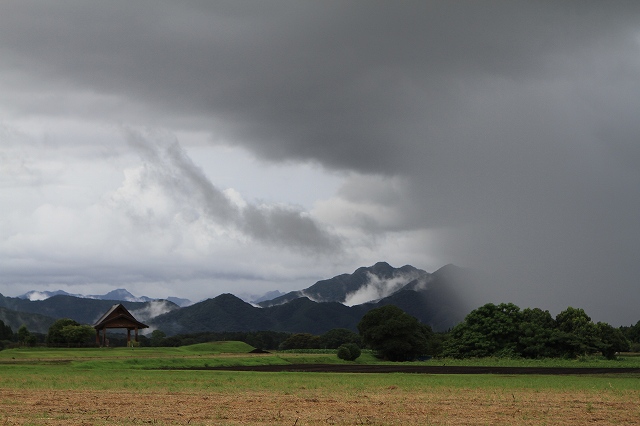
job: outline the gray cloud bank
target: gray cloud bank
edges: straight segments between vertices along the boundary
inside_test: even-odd
[[[191,220],[196,220],[198,216],[203,215],[212,222],[220,226],[230,227],[258,241],[318,254],[339,254],[342,248],[340,240],[303,212],[287,206],[270,205],[236,204],[210,181],[202,170],[195,165],[176,140],[167,135],[147,135],[130,129],[126,131],[126,140],[140,155],[145,163],[140,185],[158,184],[175,204],[186,209]]]
[[[585,308],[595,318],[623,324],[639,319],[637,281],[640,274],[640,166],[640,2],[456,2],[261,1],[197,2],[27,2],[4,3],[0,17],[0,54],[4,61],[2,90],[12,101],[11,114],[68,115],[210,133],[212,142],[243,146],[269,161],[311,161],[354,176],[325,208],[328,213],[340,201],[355,207],[361,232],[376,236],[432,230],[438,239],[425,253],[457,264],[480,268],[494,276],[494,285],[477,293],[478,300],[507,301],[559,311],[569,304]],[[161,149],[146,143],[137,144],[155,177],[186,199],[197,200],[205,213],[260,240],[330,250],[338,240],[300,212],[276,207],[268,211],[251,204],[242,209],[230,202],[174,145]]]

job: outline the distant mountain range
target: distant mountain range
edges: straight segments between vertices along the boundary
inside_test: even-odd
[[[117,289],[102,295],[85,295],[68,293],[62,290],[50,291],[37,291],[33,290],[16,297],[22,299],[27,299],[31,301],[38,301],[45,300],[51,297],[59,295],[71,296],[80,298],[117,301],[136,302],[150,302],[158,299],[151,298],[146,296],[135,296],[125,289]],[[193,303],[188,299],[173,297],[169,297],[165,300],[172,302],[181,307],[187,306]]]
[[[437,331],[447,330],[462,320],[472,307],[465,304],[462,296],[474,282],[468,271],[451,264],[431,273],[407,265],[397,269],[382,261],[372,266],[359,268],[351,274],[345,274],[319,281],[306,289],[283,294],[277,292],[251,304],[231,294],[225,294],[184,307],[169,300],[151,300],[145,297],[137,298],[124,289],[115,290],[105,295],[77,296],[62,292],[30,292],[16,298],[0,296],[0,319],[16,330],[23,323],[32,331],[45,332],[57,318],[71,318],[79,322],[91,324],[116,302],[121,302],[139,320],[169,335],[210,331],[255,331],[266,330],[320,334],[334,328],[346,328],[356,331],[358,322],[367,311],[376,307],[394,304]]]
[[[465,304],[461,296],[467,286],[469,276],[464,269],[452,265],[448,265],[431,274],[408,265],[401,268],[394,268],[383,261],[370,267],[359,268],[353,274],[343,274],[327,280],[320,281],[306,289],[293,292],[259,303],[257,307],[230,294],[224,294],[160,316],[151,320],[151,325],[169,334],[208,331],[255,331],[267,329],[276,331],[293,332],[323,333],[333,328],[347,328],[355,331],[358,323],[364,314],[372,308],[392,304],[397,306],[437,331],[447,330],[461,321],[472,308]],[[363,299],[364,303],[354,303]]]
[[[359,268],[351,274],[344,274],[328,279],[319,281],[306,289],[292,292],[258,303],[262,308],[282,304],[301,297],[306,297],[315,302],[338,302],[348,306],[381,300],[400,290],[408,284],[413,282],[415,286],[425,286],[431,275],[425,271],[407,265],[400,268],[394,268],[385,262],[379,262],[372,266]]]
[[[55,320],[61,318],[70,318],[85,324],[93,324],[99,317],[116,303],[122,303],[140,321],[145,322],[164,313],[181,308],[174,303],[164,300],[160,300],[145,302],[130,302],[115,300],[107,300],[84,298],[59,294],[43,300],[30,301],[26,299],[7,297],[0,294],[0,320],[9,325],[15,332],[23,324],[27,325],[30,331],[42,333],[46,333]]]

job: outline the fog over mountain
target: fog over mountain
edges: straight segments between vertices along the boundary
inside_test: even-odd
[[[425,271],[416,268],[410,265],[406,265],[400,268],[395,268],[385,262],[379,262],[369,267],[360,267],[351,274],[347,273],[341,274],[332,278],[321,280],[307,288],[298,290],[262,301],[258,305],[264,307],[282,304],[301,297],[305,297],[315,302],[337,302],[349,306],[377,301],[394,293],[410,283],[416,288],[418,282],[425,287],[430,275]]]
[[[640,143],[640,1],[488,2],[435,0],[394,2],[349,0],[316,2],[239,0],[216,2],[155,0],[92,2],[4,1],[0,13],[0,293],[13,297],[32,290],[101,295],[120,288],[159,299],[169,294],[198,301],[224,293],[263,294],[274,289],[285,293],[307,288],[315,282],[384,260],[392,265],[412,265],[430,272],[450,263],[481,272],[487,282],[462,294],[470,304],[507,301],[557,312],[571,306],[584,308],[594,319],[616,325],[636,323],[640,293],[636,290],[640,267]],[[350,296],[350,304],[388,292],[372,279],[368,287]]]

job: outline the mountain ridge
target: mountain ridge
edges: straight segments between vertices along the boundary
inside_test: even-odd
[[[32,290],[15,297],[32,301],[42,301],[58,295],[69,296],[80,298],[88,299],[107,300],[127,302],[149,302],[159,300],[167,300],[172,302],[181,307],[187,306],[194,303],[190,300],[185,298],[173,297],[168,297],[165,299],[152,298],[147,296],[135,296],[126,289],[122,288],[119,288],[102,295],[91,295],[75,294],[69,293],[63,290],[45,291]]]
[[[329,279],[321,280],[303,290],[288,293],[254,305],[232,294],[227,293],[183,307],[166,300],[157,300],[142,302],[81,298],[67,294],[58,294],[43,300],[33,300],[0,296],[0,307],[14,312],[6,317],[13,318],[9,324],[13,328],[19,327],[18,318],[26,322],[29,314],[44,316],[33,320],[35,324],[46,324],[53,319],[67,317],[82,323],[91,324],[115,303],[122,303],[137,318],[151,327],[148,331],[160,329],[168,335],[212,331],[256,331],[269,330],[287,332],[323,333],[333,328],[345,328],[356,331],[358,322],[367,311],[376,307],[393,304],[438,331],[444,331],[459,323],[472,308],[465,303],[463,295],[470,289],[470,280],[465,270],[454,265],[446,265],[432,273],[407,265],[395,269],[386,262],[379,262],[371,266],[357,268],[352,274],[341,274]],[[123,289],[107,293],[114,297],[127,298],[128,291]]]
[[[320,281],[306,289],[292,292],[254,306],[231,294],[225,294],[163,315],[152,320],[150,325],[169,334],[179,334],[195,330],[202,331],[255,331],[267,330],[300,333],[323,333],[334,328],[345,328],[356,331],[358,322],[366,312],[373,308],[393,304],[438,331],[448,330],[464,319],[471,308],[460,294],[468,284],[459,282],[463,269],[453,265],[447,265],[431,274],[408,265],[395,269],[383,261],[372,266],[359,268],[352,274],[342,274],[329,279]],[[380,280],[396,281],[387,296],[364,303],[348,306],[335,300],[346,300],[349,295],[367,288],[371,283],[371,275]],[[224,316],[224,322],[210,320],[212,316],[219,317],[220,311],[224,311],[233,317]],[[324,297],[324,301],[314,301],[308,294]],[[239,308],[231,312],[225,308],[228,304]],[[187,325],[182,322],[189,318]],[[200,321],[194,324],[196,318]]]
[[[55,319],[70,318],[83,324],[93,324],[96,320],[116,303],[122,303],[128,310],[142,321],[148,320],[164,312],[180,308],[172,302],[161,300],[146,302],[134,302],[81,298],[60,294],[44,300],[31,301],[26,299],[7,297],[0,294],[0,308],[20,313],[24,323],[28,322],[26,314],[39,315]],[[17,329],[22,324],[8,323],[11,327]]]
[[[366,287],[374,287],[369,291],[374,297],[359,302],[364,303],[379,300],[398,290],[405,284],[417,279],[426,279],[430,275],[425,271],[416,268],[410,265],[406,265],[399,268],[394,268],[386,262],[378,262],[372,266],[358,268],[351,274],[341,274],[332,278],[321,280],[303,290],[292,291],[276,298],[258,303],[260,307],[267,307],[288,302],[300,297],[307,297],[311,300],[319,302],[337,302],[349,305],[357,303],[349,303],[359,291],[363,292]],[[396,288],[389,288],[395,286]]]

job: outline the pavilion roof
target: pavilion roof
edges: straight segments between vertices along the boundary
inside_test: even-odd
[[[139,321],[121,304],[115,304],[104,314],[100,318],[93,326],[95,329],[110,328],[148,328],[149,326]]]

